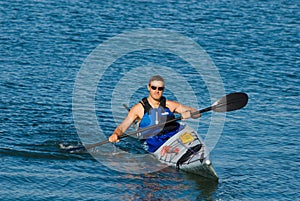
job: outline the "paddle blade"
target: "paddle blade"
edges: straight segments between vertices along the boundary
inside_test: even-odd
[[[212,110],[215,112],[227,112],[237,110],[242,108],[247,105],[248,100],[248,96],[246,93],[240,92],[236,92],[227,95],[222,98],[214,103],[212,106]]]
[[[83,145],[80,145],[76,146],[72,146],[66,147],[65,146],[64,151],[71,153],[83,153],[87,151],[87,150]]]

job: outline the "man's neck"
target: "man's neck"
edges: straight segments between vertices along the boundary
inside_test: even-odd
[[[154,108],[155,108],[159,107],[160,103],[160,100],[153,99],[150,95],[148,98],[148,100],[149,104]]]

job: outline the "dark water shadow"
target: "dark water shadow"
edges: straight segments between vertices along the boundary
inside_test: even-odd
[[[216,199],[215,197],[218,187],[219,183],[216,181],[203,177],[194,174],[186,173],[185,172],[184,176],[187,180],[191,181],[194,185],[193,186],[194,190],[199,190],[199,192],[202,192],[194,199],[197,200],[205,200],[212,201]]]

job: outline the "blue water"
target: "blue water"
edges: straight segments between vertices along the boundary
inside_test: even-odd
[[[1,70],[0,85],[1,98],[0,109],[0,200],[297,200],[300,196],[299,158],[300,148],[299,132],[300,128],[299,83],[300,77],[299,58],[300,8],[299,1],[179,1],[15,1],[10,2],[0,1],[0,66]],[[211,154],[211,159],[220,179],[219,184],[169,168],[149,174],[131,174],[115,171],[100,163],[87,153],[72,154],[64,151],[60,146],[77,145],[80,141],[73,119],[72,100],[75,81],[84,61],[97,46],[116,35],[144,28],[158,28],[182,34],[199,44],[208,54],[218,69],[226,92],[243,91],[249,95],[249,104],[241,110],[227,114],[222,134]],[[153,50],[136,52],[131,55],[120,58],[113,64],[114,68],[106,72],[101,86],[96,92],[97,108],[102,108],[97,114],[99,124],[107,136],[112,132],[115,125],[110,108],[113,88],[125,73],[138,66],[153,65],[169,65],[181,73],[194,89],[201,108],[209,106],[210,102],[207,89],[204,82],[198,79],[187,63],[167,53]],[[124,87],[124,90],[137,90],[130,102],[131,105],[142,96],[148,93],[139,83],[136,89]],[[209,124],[210,114],[204,114],[197,132],[205,133]],[[135,148],[129,140],[121,143],[122,148],[131,150]],[[171,99],[173,96],[171,90],[167,93]],[[174,80],[169,80],[167,84],[171,85]]]

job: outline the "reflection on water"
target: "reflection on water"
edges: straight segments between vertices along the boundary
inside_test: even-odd
[[[125,181],[116,184],[116,188],[121,189],[125,192],[124,200],[196,200],[194,199],[214,200],[214,195],[217,189],[218,183],[216,182],[210,181],[197,175],[189,174],[182,172],[178,172],[175,168],[168,168],[168,167],[158,172],[149,174],[136,175],[128,174],[119,176],[120,180]]]

